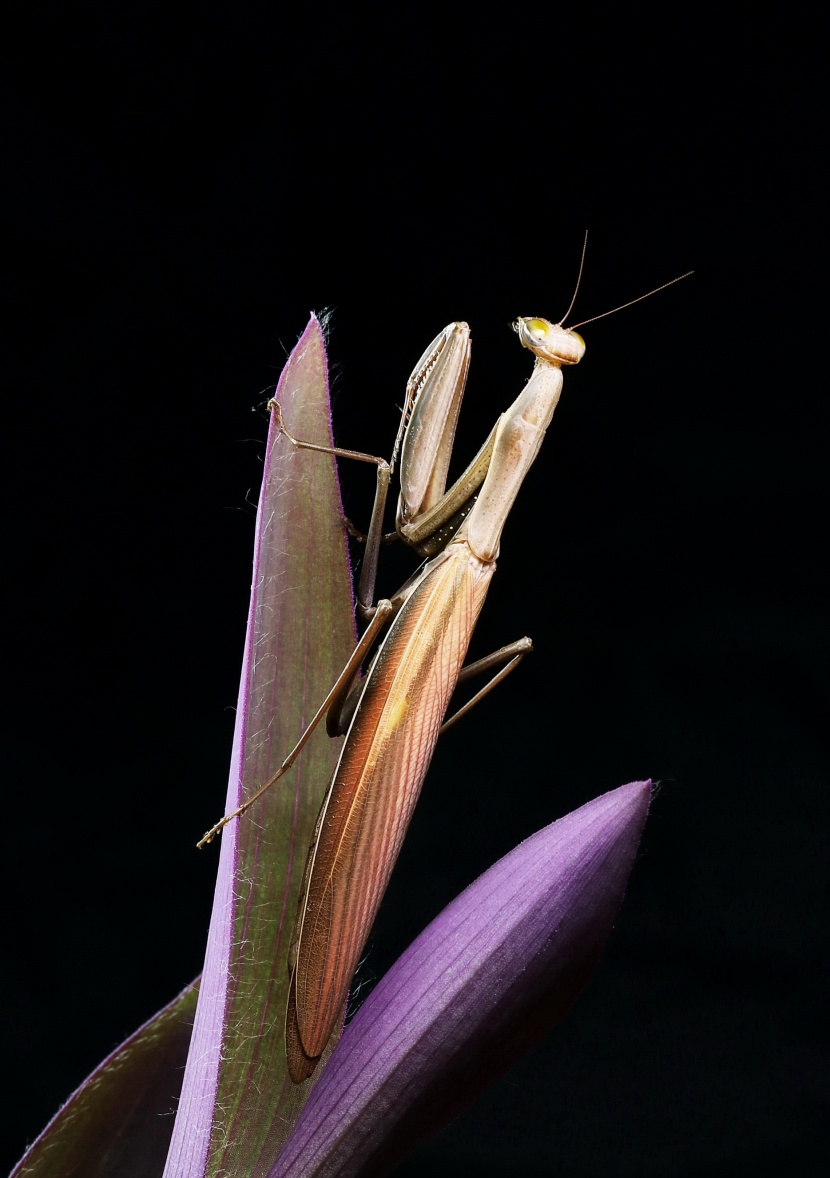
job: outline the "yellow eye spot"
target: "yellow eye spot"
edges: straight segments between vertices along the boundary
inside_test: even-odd
[[[549,325],[545,320],[535,318],[527,321],[527,329],[534,335],[543,338],[547,337]]]
[[[584,340],[578,332],[574,331],[570,331],[570,335],[580,343],[584,349],[585,345]]]

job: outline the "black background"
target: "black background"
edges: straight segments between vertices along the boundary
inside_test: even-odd
[[[816,148],[810,48],[818,33],[790,13],[781,28],[672,9],[448,9],[437,14],[365,6],[291,11],[252,3],[220,15],[159,4],[61,5],[14,4],[5,87],[4,270],[7,588],[4,1027],[8,1166],[94,1064],[200,971],[216,860],[192,844],[222,807],[244,628],[267,396],[311,309],[329,308],[336,439],[342,444],[388,454],[405,379],[424,346],[449,319],[466,318],[474,334],[473,366],[457,447],[466,461],[530,370],[507,325],[518,313],[559,317],[570,300],[585,227],[591,235],[575,320],[592,317],[694,267],[695,276],[639,306],[586,328],[587,358],[567,378],[553,428],[505,531],[499,569],[474,645],[479,654],[527,632],[537,650],[510,682],[441,743],[362,972],[369,984],[468,881],[533,830],[617,784],[650,775],[661,782],[626,902],[603,964],[571,1016],[497,1088],[400,1171],[617,1178],[820,1172],[812,1160],[826,1122],[827,609],[818,571],[825,538],[826,379],[817,370],[821,215],[811,163]],[[345,470],[347,509],[366,519],[372,474]],[[413,567],[405,555],[390,559],[387,590]]]

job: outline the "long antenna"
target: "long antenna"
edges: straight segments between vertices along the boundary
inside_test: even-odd
[[[586,229],[577,280],[572,299],[570,304],[565,314],[560,321],[560,325],[565,321],[570,313],[575,303],[581,280],[587,248],[588,232]]]
[[[611,310],[572,326],[567,330],[574,330],[579,327],[598,320],[630,306],[663,290],[672,285],[693,274],[695,271],[689,271],[636,298],[616,307]]]

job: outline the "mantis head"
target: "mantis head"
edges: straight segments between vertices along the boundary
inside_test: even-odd
[[[543,318],[521,317],[514,322],[513,328],[517,333],[523,346],[532,351],[536,356],[557,366],[577,364],[585,353],[585,344],[579,333]]]

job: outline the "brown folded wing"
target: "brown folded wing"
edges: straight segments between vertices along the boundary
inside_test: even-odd
[[[306,900],[302,906],[289,1015],[303,1055],[315,1059],[322,1052],[341,1013],[351,981],[408,827],[494,566],[484,568],[461,549],[451,549],[437,560],[410,596],[387,635],[371,671],[322,811],[316,845],[312,848]]]

